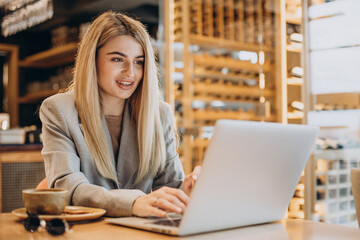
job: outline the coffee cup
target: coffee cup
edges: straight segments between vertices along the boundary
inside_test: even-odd
[[[64,189],[51,188],[49,189],[26,189],[22,191],[23,200],[27,212],[31,214],[56,215],[60,215],[64,210],[64,209],[67,204],[67,195],[68,191]]]

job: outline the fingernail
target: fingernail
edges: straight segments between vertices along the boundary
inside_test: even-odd
[[[193,180],[197,180],[198,176],[196,175],[194,175],[192,176]]]

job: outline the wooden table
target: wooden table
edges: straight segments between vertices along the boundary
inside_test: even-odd
[[[360,240],[360,229],[354,228],[350,228],[337,225],[327,224],[309,221],[295,220],[288,219],[273,223],[265,224],[254,226],[221,231],[210,233],[194,235],[186,237],[174,237],[113,225],[106,223],[103,218],[97,221],[73,225],[71,233],[66,233],[62,236],[54,237],[47,233],[47,231],[30,233],[23,228],[23,223],[18,221],[17,218],[10,213],[4,213],[0,215],[0,240],[6,240],[51,239],[96,240],[100,239],[105,240],[119,239],[124,240],[159,240],[166,239],[171,240],[178,239],[201,240],[221,240],[244,239],[256,240],[259,239],[263,240],[312,239],[310,240],[324,239],[328,240],[337,239],[346,240]]]

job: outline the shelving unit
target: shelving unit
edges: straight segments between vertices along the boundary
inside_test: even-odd
[[[165,20],[174,34],[168,38],[182,44],[182,50],[174,53],[174,58],[167,61],[173,61],[177,75],[182,74],[181,78],[177,77],[175,82],[169,73],[167,80],[169,86],[173,83],[173,91],[167,94],[173,96],[171,103],[174,107],[178,125],[182,131],[182,139],[180,151],[186,172],[190,172],[195,164],[201,164],[215,121],[222,118],[256,121],[271,121],[302,124],[306,122],[307,100],[305,102],[305,70],[300,75],[297,69],[291,74],[292,67],[304,67],[303,42],[288,41],[289,37],[286,26],[291,25],[297,32],[302,34],[302,15],[289,15],[284,2],[268,0],[260,1],[247,0],[243,1],[224,1],[187,0],[185,1],[170,1],[170,5],[174,4],[174,11],[168,7],[169,18]],[[309,218],[311,205],[309,200],[311,180],[310,174],[305,171],[297,188],[295,196],[289,207],[288,217],[301,218]],[[255,54],[257,58],[253,63],[249,59],[245,61],[238,60],[239,51],[248,51]],[[292,101],[296,101],[295,107],[299,108],[299,103],[304,105],[295,111],[291,105]],[[302,10],[301,1],[291,1]],[[294,40],[300,40],[299,36],[295,36]]]
[[[10,127],[14,127],[18,126],[19,122],[18,120],[19,118],[19,110],[17,102],[18,94],[18,65],[19,47],[15,45],[3,44],[0,43],[0,50],[2,53],[7,55],[8,59],[8,92],[7,96],[4,96],[4,101],[5,99],[8,103],[8,111],[10,114]]]
[[[74,62],[74,57],[77,50],[78,43],[69,43],[65,45],[64,45],[44,51],[27,57],[22,61],[18,62],[20,67],[35,68],[47,68],[59,66],[72,63]]]
[[[360,112],[356,110],[337,110],[333,111],[323,110],[324,111],[311,112],[309,119],[311,125],[322,125],[317,145],[317,149],[314,153],[312,164],[313,185],[312,192],[312,219],[324,222],[344,225],[352,227],[358,227],[351,186],[350,177],[351,168],[360,168],[360,141],[357,127],[360,120]],[[331,121],[324,122],[328,118],[331,117]],[[337,125],[340,123],[344,125]]]
[[[351,189],[350,174],[350,168],[360,168],[360,148],[354,148],[352,149],[322,150],[314,153],[316,161],[314,166],[316,183],[314,188],[315,204],[315,213],[320,221],[338,224],[350,224],[357,225],[356,218],[356,213]]]
[[[174,53],[174,58],[169,60],[175,64],[181,62],[180,67],[174,67],[177,73],[182,75],[181,79],[173,80],[171,75],[172,69],[167,69],[166,86],[173,86],[173,90],[167,88],[170,93],[165,93],[170,104],[174,106],[178,125],[182,132],[181,151],[185,172],[190,172],[195,164],[201,164],[211,131],[203,137],[204,128],[210,128],[214,126],[216,120],[224,118],[254,121],[279,121],[282,110],[278,103],[276,82],[280,75],[274,63],[278,60],[275,54],[276,50],[275,26],[277,13],[273,12],[277,4],[271,0],[258,1],[220,0],[216,1],[202,0],[173,0],[166,4],[165,10],[168,19],[164,19],[173,34],[169,39],[173,39],[174,43],[181,43],[183,49]],[[245,59],[240,54],[247,54],[249,58]]]
[[[52,90],[46,90],[38,92],[30,93],[18,98],[18,103],[21,104],[37,103],[40,101],[38,100],[44,99],[59,92],[60,91],[65,89],[54,89]]]
[[[16,102],[18,106],[26,104],[33,104],[37,105],[42,100],[65,89],[71,77],[71,64],[73,64],[78,44],[73,42],[50,49],[35,54],[27,57],[23,60],[19,61],[19,65],[20,69],[39,69],[40,71],[53,68],[62,67],[68,65],[70,65],[63,76],[57,79],[51,80],[51,75],[45,84],[43,84],[47,86],[41,86],[39,83],[36,89],[21,96],[17,95]],[[30,80],[26,80],[24,84],[30,84],[34,83]],[[15,90],[19,92],[19,86],[14,86]],[[19,123],[19,118],[15,120]],[[49,82],[54,81],[53,84]]]
[[[297,41],[291,40],[291,35],[295,33],[298,37],[303,36],[302,27],[302,0],[285,0],[286,8],[286,52],[287,86],[287,102],[288,106],[287,117],[287,122],[289,123],[304,124],[304,97],[302,93],[303,91],[304,82],[303,80],[304,74],[295,74],[293,69],[298,70],[303,70],[303,46],[302,41]],[[302,103],[302,109],[300,108]]]
[[[303,40],[304,32],[304,27],[303,20],[306,16],[303,7],[305,0],[286,0],[284,10],[284,26],[286,35],[282,40],[283,45],[286,46],[283,52],[285,59],[283,62],[284,66],[283,78],[285,79],[284,84],[285,98],[283,102],[286,103],[286,108],[284,105],[284,122],[292,124],[306,124],[307,99],[306,88],[304,58],[304,44]],[[287,215],[289,218],[302,219],[308,219],[311,211],[311,205],[309,201],[312,187],[310,168],[308,164],[303,173],[288,209]]]
[[[313,196],[311,200],[312,208],[312,218],[321,221],[354,227],[358,227],[356,219],[353,198],[351,191],[350,168],[360,168],[359,162],[360,150],[359,126],[360,118],[360,89],[359,80],[360,72],[358,66],[359,60],[358,55],[359,51],[360,37],[357,31],[353,31],[360,19],[358,13],[353,9],[359,9],[360,2],[351,0],[343,1],[311,1],[306,9],[309,14],[308,21],[308,46],[307,50],[309,69],[308,76],[311,95],[311,108],[308,114],[308,122],[312,125],[317,125],[321,127],[319,142],[323,145],[319,150],[315,151],[312,168],[314,173],[313,186]]]

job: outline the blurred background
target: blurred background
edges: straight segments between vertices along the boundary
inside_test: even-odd
[[[1,35],[0,42],[0,210],[5,213],[22,206],[21,189],[33,187],[44,177],[43,162],[41,155],[41,125],[38,115],[38,108],[44,99],[66,88],[71,80],[74,60],[78,44],[92,20],[101,13],[108,10],[118,11],[140,20],[147,28],[156,50],[159,67],[162,98],[172,106],[176,117],[180,138],[179,153],[186,172],[201,163],[216,120],[225,118],[230,119],[316,125],[321,127],[319,138],[289,207],[287,217],[292,218],[307,219],[357,227],[356,216],[350,181],[350,168],[360,168],[360,46],[360,1],[354,0],[128,0],[0,0]]]

